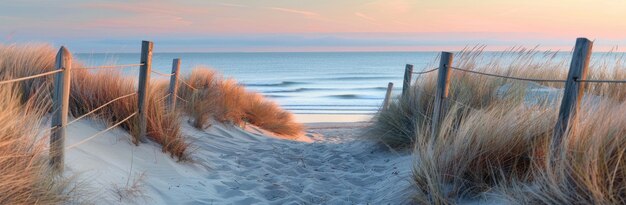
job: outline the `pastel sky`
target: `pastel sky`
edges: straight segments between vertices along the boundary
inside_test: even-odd
[[[570,50],[576,37],[587,37],[596,41],[595,50],[605,50],[626,45],[626,1],[622,0],[400,0],[180,0],[176,1],[148,0],[123,1],[119,0],[52,0],[48,1],[24,0],[0,0],[0,42],[8,43],[21,42],[49,42],[55,45],[67,45],[76,52],[135,52],[141,39],[154,40],[156,49],[167,52],[184,51],[192,52],[249,51],[422,51],[457,50],[469,45],[484,44],[493,51],[514,46],[539,46],[543,49]]]

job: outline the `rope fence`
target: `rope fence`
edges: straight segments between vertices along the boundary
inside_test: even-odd
[[[71,68],[74,69],[82,69],[86,70],[95,69],[111,69],[122,68],[133,67],[142,66],[146,64],[141,63],[139,64],[131,64],[113,65],[98,66],[92,67],[87,67]]]
[[[54,170],[63,171],[64,150],[79,146],[107,132],[136,117],[139,133],[135,136],[139,142],[146,142],[147,124],[146,108],[148,103],[155,103],[147,100],[150,74],[154,73],[161,76],[171,77],[169,93],[157,99],[157,103],[166,100],[168,109],[175,109],[175,102],[179,100],[186,103],[191,102],[175,93],[179,82],[194,91],[199,89],[182,79],[178,78],[180,59],[175,59],[172,68],[172,73],[164,73],[151,69],[152,61],[152,42],[143,40],[141,49],[140,64],[107,65],[101,66],[72,68],[72,56],[66,48],[62,47],[57,55],[56,70],[24,77],[0,81],[0,85],[32,79],[55,74],[53,92],[53,97],[50,135],[50,142],[51,164]],[[520,81],[539,82],[566,83],[558,120],[553,137],[555,142],[560,142],[565,130],[569,130],[573,124],[568,120],[575,115],[580,103],[579,93],[584,93],[584,87],[580,83],[626,83],[626,80],[616,80],[586,79],[588,62],[591,52],[591,41],[583,38],[577,40],[568,79],[544,79],[510,76],[455,67],[452,67],[452,53],[442,52],[439,67],[413,73],[413,65],[406,64],[402,91],[402,97],[408,97],[408,91],[413,74],[420,75],[438,71],[436,93],[420,92],[434,97],[433,117],[429,118],[432,123],[433,137],[439,129],[438,125],[447,106],[441,106],[448,102],[455,103],[470,108],[475,109],[464,103],[448,98],[449,80],[451,76],[451,70],[480,75]],[[76,69],[108,69],[134,67],[139,67],[139,83],[137,91],[116,98],[68,122],[71,70]],[[69,146],[64,146],[65,130],[67,126],[76,122],[101,110],[115,102],[131,97],[137,95],[138,110],[112,126],[78,142]],[[351,109],[330,108],[316,109],[323,111],[377,111],[365,108]],[[391,82],[388,87],[383,109],[387,109],[393,85]],[[313,111],[310,109],[295,107],[289,110],[300,111]],[[424,113],[418,113],[422,116],[429,117]]]
[[[120,100],[126,98],[137,95],[137,92],[133,92],[133,93],[128,94],[114,99],[106,103],[79,117],[78,117],[71,121],[66,124],[66,126],[67,126],[80,120],[87,116],[92,114],[96,112],[97,111],[102,109],[108,105]]]
[[[155,70],[151,70],[151,72],[161,76],[168,77],[175,75],[175,73],[170,73],[170,74],[159,72]]]
[[[198,90],[198,89],[188,83],[184,80],[183,79],[179,79],[180,83],[181,82],[189,88],[193,90]]]
[[[626,80],[581,80],[575,79],[576,82],[594,83],[614,83],[619,84],[626,83]]]
[[[418,72],[411,72],[414,74],[420,75],[429,73],[435,71],[436,71],[440,68],[435,68],[430,70]]]
[[[158,99],[157,98],[157,102],[161,102],[171,95],[171,93],[169,93],[167,94],[162,97]]]
[[[147,121],[146,108],[148,103],[155,103],[147,100],[148,95],[150,74],[154,73],[159,75],[171,77],[169,90],[167,94],[156,101],[160,102],[168,98],[166,106],[170,110],[175,110],[175,101],[180,100],[188,103],[189,102],[176,94],[178,82],[178,75],[180,67],[180,59],[174,59],[172,67],[172,73],[168,74],[157,71],[151,70],[152,60],[152,53],[153,43],[149,41],[142,41],[140,63],[136,64],[130,64],[108,65],[88,67],[78,67],[72,68],[72,55],[66,47],[62,46],[56,55],[55,70],[29,76],[0,81],[0,85],[22,81],[50,75],[54,75],[54,81],[52,88],[52,104],[50,122],[51,120],[50,128],[42,131],[45,133],[50,133],[49,139],[50,163],[51,168],[57,173],[62,173],[64,168],[64,150],[70,149],[81,145],[111,130],[132,119],[137,120],[138,134],[134,135],[137,142],[146,142],[147,128]],[[70,78],[72,70],[103,69],[125,68],[139,66],[139,84],[137,87],[137,91],[115,98],[68,122],[69,110],[69,102],[72,78]],[[122,120],[103,130],[72,145],[65,146],[66,130],[67,126],[77,122],[93,114],[118,101],[129,98],[137,95],[137,110]],[[179,80],[192,89],[197,89],[182,80]]]
[[[412,85],[406,82],[412,81],[411,74],[423,74],[433,72],[438,69],[436,92],[434,99],[433,113],[431,121],[431,137],[437,137],[440,129],[440,124],[447,108],[446,103],[454,103],[472,109],[476,109],[467,104],[448,97],[452,70],[457,71],[485,76],[514,80],[540,83],[544,82],[557,83],[564,83],[563,96],[561,100],[559,113],[552,137],[551,150],[556,152],[554,154],[556,157],[560,146],[563,142],[568,130],[574,130],[576,115],[580,106],[585,87],[583,83],[602,83],[621,84],[626,83],[626,80],[617,80],[587,79],[589,61],[591,56],[593,42],[585,38],[578,38],[572,54],[572,59],[567,78],[565,79],[545,79],[524,77],[510,76],[467,69],[451,66],[453,61],[453,54],[448,52],[442,52],[439,67],[421,72],[412,72],[413,65],[407,64],[405,71],[402,97],[414,97],[407,94],[408,87]],[[420,85],[414,84],[418,89],[422,89]],[[430,94],[427,91],[422,94]],[[389,96],[389,89],[387,95]]]
[[[36,78],[41,77],[58,73],[62,72],[63,70],[58,69],[60,70],[56,70],[43,73],[30,76],[13,79],[10,80],[0,81],[0,84],[5,84],[9,83],[22,81]]]
[[[191,103],[189,101],[184,99],[178,95],[176,95],[176,98],[186,103]]]
[[[477,71],[466,69],[459,68],[455,67],[449,67],[455,70],[476,74],[487,76],[496,77],[507,79],[518,80],[522,81],[535,82],[546,82],[565,83],[566,81],[567,80],[547,79],[525,78],[519,77],[508,76],[495,74]]]
[[[133,113],[124,119],[111,126],[106,129],[99,132],[87,138],[82,140],[79,142],[66,147],[65,148],[66,150],[69,149],[76,147],[93,139],[94,139],[102,134],[107,132],[117,127],[123,123],[127,121],[132,117],[138,114],[138,112],[135,112]]]

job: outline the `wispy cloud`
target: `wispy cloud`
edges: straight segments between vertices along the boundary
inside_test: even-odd
[[[179,13],[170,9],[158,7],[156,4],[146,4],[142,6],[136,5],[130,5],[123,3],[87,3],[85,4],[78,5],[79,8],[92,9],[112,10],[117,11],[134,13],[139,14],[164,14],[173,15]]]
[[[371,21],[375,21],[377,20],[369,16],[359,12],[355,12],[354,14],[358,17]]]
[[[361,6],[363,7],[361,8],[374,10],[386,13],[394,14],[400,14],[410,12],[412,9],[412,4],[413,0],[376,0],[378,1],[374,1],[366,3]]]
[[[116,3],[104,2],[102,3],[89,3],[78,5],[81,8],[121,12],[123,15],[112,16],[107,18],[100,18],[87,22],[83,23],[79,26],[83,26],[87,28],[97,28],[130,29],[137,28],[146,31],[155,32],[170,28],[178,28],[182,26],[190,26],[193,22],[183,17],[184,14],[202,12],[200,10],[189,7],[180,7],[164,3],[143,4],[133,3]],[[147,24],[144,22],[159,22],[155,24]]]
[[[218,5],[228,7],[233,7],[244,8],[249,6],[239,4],[225,3],[216,3],[216,5]]]
[[[267,7],[267,9],[283,12],[289,13],[298,14],[308,17],[319,16],[319,14],[314,12],[301,10],[293,9],[289,8],[275,7]]]
[[[364,19],[373,24],[377,25],[381,25],[378,20],[368,15],[364,14],[360,12],[355,12],[354,15],[360,18]]]

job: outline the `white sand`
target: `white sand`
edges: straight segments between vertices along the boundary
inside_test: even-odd
[[[295,121],[302,123],[333,123],[342,122],[340,123],[349,122],[364,122],[372,120],[373,115],[361,114],[347,114],[349,115],[343,114],[295,114]]]
[[[98,204],[300,204],[407,204],[412,158],[409,153],[394,153],[375,143],[359,137],[358,129],[366,123],[318,123],[306,124],[310,130],[306,136],[297,141],[289,141],[266,136],[267,132],[248,125],[245,130],[229,125],[215,125],[205,130],[198,130],[184,123],[183,132],[190,137],[189,141],[193,144],[193,162],[178,163],[166,153],[162,153],[159,145],[152,143],[135,146],[129,143],[129,135],[117,129],[68,151],[66,157],[67,175],[78,174],[83,188],[96,191],[93,202]],[[69,127],[67,145],[75,143],[105,128],[101,124],[88,120],[83,120]],[[132,183],[143,175],[135,187]]]

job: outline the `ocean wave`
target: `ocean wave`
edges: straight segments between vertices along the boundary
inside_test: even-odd
[[[274,98],[287,98],[290,96],[276,95],[264,95],[265,97]]]
[[[291,107],[295,108],[310,107],[373,107],[377,108],[381,106],[377,104],[340,104],[336,105],[322,104],[284,104],[286,105],[282,105],[282,107]]]
[[[367,91],[378,91],[383,90],[383,91],[387,89],[386,87],[365,87],[361,88],[299,88],[293,89],[279,90],[275,90],[261,91],[264,93],[296,93],[301,92],[320,91],[348,91],[352,90]]]
[[[275,90],[265,91],[262,93],[294,93],[298,92],[315,91],[327,91],[336,90],[338,89],[328,88],[297,88],[297,89],[279,90]]]
[[[323,97],[326,97],[342,99],[383,99],[381,98],[364,95],[350,94],[340,94],[338,95],[328,95]]]
[[[386,87],[369,87],[365,88],[356,88],[353,90],[385,90],[388,88]]]
[[[306,82],[290,81],[283,81],[279,82],[261,83],[245,83],[241,85],[253,87],[275,87],[284,86],[295,85],[306,84],[310,84]]]
[[[361,80],[371,80],[390,79],[398,79],[398,77],[384,76],[352,76],[350,77],[339,77],[323,78],[313,79],[316,80],[340,80],[344,81]]]

